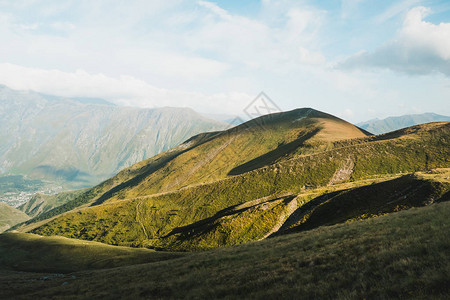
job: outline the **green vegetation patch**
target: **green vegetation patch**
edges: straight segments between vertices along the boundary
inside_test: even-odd
[[[43,275],[29,275],[21,273],[20,278],[29,280],[11,280],[16,274],[3,275],[0,284],[0,298],[53,298],[63,297],[77,299],[101,297],[142,299],[149,298],[169,299],[178,298],[272,298],[341,299],[447,299],[450,292],[450,280],[448,274],[450,267],[450,240],[447,235],[450,230],[450,202],[421,207],[364,221],[330,226],[237,246],[196,253],[178,259],[99,271],[74,273],[75,279],[65,277],[43,282],[39,279]]]

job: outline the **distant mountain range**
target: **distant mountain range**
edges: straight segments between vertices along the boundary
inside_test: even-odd
[[[381,120],[377,118],[365,122],[357,123],[356,125],[361,128],[366,130],[374,134],[380,134],[385,133],[415,125],[427,123],[431,122],[446,121],[450,121],[450,117],[448,116],[439,115],[434,113],[423,113],[425,114],[403,115],[404,116],[389,117]]]
[[[169,149],[200,132],[219,130],[228,127],[225,123],[209,119],[188,108],[166,108],[145,109],[116,106],[101,99],[81,98],[70,99],[46,95],[28,91],[17,91],[0,85],[0,174],[18,174],[25,175],[29,178],[60,182],[67,187],[81,187],[92,186],[113,175],[125,167]]]

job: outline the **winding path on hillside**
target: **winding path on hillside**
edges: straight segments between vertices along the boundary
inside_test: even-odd
[[[141,215],[141,207],[142,203],[143,202],[139,201],[136,206],[136,220],[140,225],[141,226],[145,236],[148,241],[149,237],[142,220]]]

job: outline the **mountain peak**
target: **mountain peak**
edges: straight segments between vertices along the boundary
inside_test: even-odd
[[[231,132],[240,132],[248,130],[265,131],[267,130],[276,132],[283,128],[296,131],[316,131],[315,139],[328,142],[334,140],[358,138],[370,135],[370,133],[357,127],[350,123],[335,116],[312,108],[307,107],[305,108],[300,108],[289,111],[270,114],[261,116],[246,122],[229,130]]]

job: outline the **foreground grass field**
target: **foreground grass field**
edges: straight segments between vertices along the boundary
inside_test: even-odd
[[[137,299],[160,298],[274,298],[371,299],[403,298],[414,299],[448,299],[450,292],[450,203],[444,202],[420,208],[415,208],[371,219],[319,228],[242,245],[195,253],[187,253],[177,258],[137,265],[109,269],[62,274],[19,273],[10,270],[0,272],[0,299],[61,299]]]
[[[108,268],[159,261],[175,258],[181,254],[164,252],[157,252],[143,248],[138,249],[125,247],[116,247],[96,242],[78,240],[61,237],[44,237],[32,234],[16,233],[6,233],[0,235],[0,269],[26,271],[68,273],[76,271]]]

